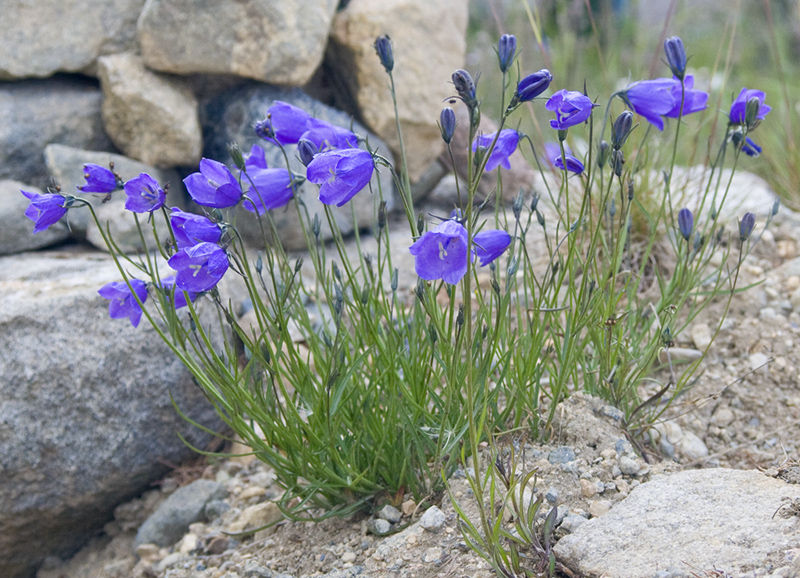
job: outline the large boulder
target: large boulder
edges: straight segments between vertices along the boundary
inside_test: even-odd
[[[69,238],[70,234],[67,224],[63,220],[51,226],[46,230],[34,235],[32,232],[34,223],[23,216],[30,203],[28,199],[20,193],[21,189],[31,193],[40,194],[44,193],[39,189],[14,180],[0,180],[0,255],[11,254],[49,246]]]
[[[253,144],[259,144],[266,152],[269,167],[285,167],[285,160],[279,148],[257,137],[253,129],[254,122],[263,119],[266,110],[277,100],[288,102],[305,110],[317,118],[345,128],[351,128],[358,135],[368,137],[370,146],[391,161],[392,157],[386,145],[348,115],[314,100],[299,89],[287,90],[263,85],[243,87],[210,101],[204,109],[203,120],[205,143],[204,156],[230,164],[229,143],[237,143],[245,154]],[[371,228],[376,222],[376,208],[379,201],[378,185],[389,210],[394,206],[393,183],[388,169],[382,168],[380,173],[376,170],[372,180],[373,195],[367,188],[343,207],[329,206],[334,221],[345,236],[356,228]],[[285,208],[271,211],[284,247],[290,250],[304,249],[306,242],[297,212],[291,203]],[[321,239],[331,239],[323,204],[318,201],[318,186],[307,182],[299,187],[298,196],[306,206],[311,219],[317,213],[321,222]],[[239,210],[236,223],[246,241],[253,246],[263,245],[261,229],[254,214]],[[305,175],[305,168],[297,156],[294,146],[287,146],[287,152],[291,169],[296,174]]]
[[[169,167],[199,163],[202,148],[202,134],[198,117],[198,101],[182,79],[152,72],[145,68],[140,56],[130,53],[102,57],[98,61],[98,71],[104,96],[102,111],[106,131],[115,144],[128,156],[148,164],[160,167]]]
[[[125,320],[110,320],[107,301],[97,294],[98,287],[121,278],[111,258],[98,253],[53,252],[0,257],[0,440],[0,575],[12,577],[30,577],[36,565],[48,554],[65,557],[78,548],[111,517],[115,506],[141,492],[168,469],[161,462],[178,463],[195,455],[178,437],[182,434],[194,447],[205,447],[212,437],[184,421],[174,409],[170,396],[188,417],[213,429],[221,427],[219,419],[188,372],[145,320],[136,330]]]
[[[96,82],[84,79],[61,77],[45,80],[30,80],[13,83],[0,83],[0,179],[14,179],[44,189],[51,183],[49,173],[46,169],[42,152],[47,144],[57,143],[73,147],[98,151],[112,151],[116,150],[104,131],[101,115],[102,94]]]
[[[277,84],[302,85],[307,82],[322,60],[330,26],[338,2],[334,0],[242,0],[235,2],[219,2],[215,0],[148,0],[138,22],[138,36],[144,61],[150,69],[180,74],[201,73],[232,74]]]
[[[444,147],[437,122],[445,98],[454,94],[450,76],[456,69],[463,68],[466,54],[466,32],[468,17],[468,1],[431,2],[426,0],[351,0],[334,20],[327,64],[332,70],[336,86],[345,93],[343,102],[355,101],[360,116],[369,128],[390,144],[395,155],[399,158],[399,141],[396,129],[393,103],[389,88],[389,79],[376,54],[373,44],[377,36],[388,34],[393,41],[395,66],[393,72],[409,172],[412,181],[417,181]]]
[[[98,56],[131,49],[135,46],[136,22],[145,0],[36,0],[5,0],[2,5],[2,25],[0,29],[0,79],[12,79],[28,77],[47,77],[58,71],[71,72],[90,70]]]
[[[64,192],[79,196],[91,202],[101,223],[108,224],[114,240],[122,251],[140,251],[142,245],[134,214],[125,209],[125,194],[121,191],[114,192],[110,200],[103,194],[80,193],[75,188],[85,182],[83,164],[90,163],[106,167],[113,161],[115,170],[125,181],[147,172],[163,186],[169,184],[166,206],[185,208],[185,193],[179,175],[173,170],[158,169],[120,155],[82,150],[60,145],[50,145],[45,148],[46,164],[54,180],[60,184]],[[91,219],[90,212],[85,208],[76,208],[70,211],[66,217],[75,238],[84,239],[102,251],[107,249],[100,231]],[[154,250],[155,246],[147,215],[140,215],[139,219],[148,247]],[[156,222],[161,240],[167,238],[168,230],[162,218],[157,217]]]

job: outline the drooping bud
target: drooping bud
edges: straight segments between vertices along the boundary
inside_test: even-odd
[[[442,137],[445,143],[450,144],[452,140],[456,126],[456,116],[454,110],[450,107],[445,107],[441,112],[439,125]]]
[[[377,38],[374,43],[374,47],[382,65],[387,73],[391,73],[394,65],[393,50],[391,41],[388,35],[384,35]]]
[[[742,218],[739,224],[740,240],[743,244],[749,238],[753,231],[755,226],[755,217],[754,213],[750,212],[746,212]]]
[[[675,37],[667,38],[664,43],[664,47],[668,64],[674,76],[680,80],[684,79],[686,70],[687,58],[683,43],[679,37]]]
[[[499,39],[498,50],[499,65],[501,72],[506,73],[512,64],[515,56],[517,42],[515,35],[505,34]]]
[[[629,136],[632,130],[633,114],[631,111],[625,110],[617,117],[614,123],[612,133],[612,148],[615,150],[619,150],[623,147]]]
[[[678,214],[678,222],[679,230],[684,239],[688,242],[692,233],[694,221],[692,212],[687,208],[682,208]]]

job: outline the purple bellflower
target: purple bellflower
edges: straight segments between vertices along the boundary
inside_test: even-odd
[[[248,175],[250,188],[245,195],[246,199],[242,206],[248,211],[263,214],[267,211],[285,206],[293,197],[294,193],[292,186],[292,175],[288,170],[280,168],[258,170]]]
[[[67,200],[64,196],[57,194],[48,194],[42,195],[21,190],[20,191],[23,195],[30,200],[30,204],[24,213],[27,218],[34,222],[33,234],[44,231],[57,222],[67,213],[68,209],[66,205]]]
[[[568,154],[566,156],[566,170],[573,173],[577,174],[581,174],[584,170],[585,167],[581,161],[575,157]],[[564,162],[561,156],[558,156],[554,162],[554,166],[562,170],[565,170]]]
[[[137,279],[130,279],[130,288],[127,282],[110,282],[97,291],[104,298],[110,300],[109,309],[109,314],[111,318],[116,319],[129,318],[132,325],[137,328],[142,315],[142,309],[131,291],[132,288],[140,302],[144,303],[148,296],[146,283]]]
[[[512,129],[502,129],[497,137],[497,141],[486,163],[485,168],[487,172],[494,170],[497,166],[501,166],[506,169],[511,169],[509,157],[516,151],[520,138],[519,133]],[[488,148],[495,139],[496,132],[485,135],[478,135],[473,143],[472,150],[477,151],[479,147]]]
[[[694,220],[692,212],[687,208],[682,208],[678,214],[678,224],[680,233],[686,241],[689,241],[694,227]]]
[[[218,243],[222,235],[222,231],[220,227],[204,216],[182,211],[177,208],[173,208],[170,216],[170,220],[178,249],[194,246],[202,242],[214,243]]]
[[[509,34],[505,34],[500,37],[498,48],[498,53],[499,65],[501,72],[506,73],[512,64],[515,56],[517,41],[516,36]]]
[[[168,263],[176,272],[176,287],[181,290],[198,293],[212,289],[221,279],[229,267],[228,257],[224,249],[215,244],[208,242],[202,242],[194,246],[183,248],[170,258]]]
[[[186,293],[188,293],[189,299],[193,303],[198,295],[196,292],[185,292],[175,287],[176,281],[176,277],[172,275],[161,280],[161,287],[165,292],[170,302],[172,298],[173,287],[174,289],[174,309],[179,309],[188,305],[186,297]]]
[[[374,168],[374,162],[371,154],[367,151],[360,149],[349,148],[324,152],[316,155],[307,167],[307,180],[320,186],[319,200],[324,204],[342,206],[365,187],[370,181]]]
[[[201,205],[216,208],[222,208],[234,206],[240,201],[243,193],[237,180],[225,165],[217,161],[203,158],[199,165],[200,172],[193,173],[183,180],[187,190],[194,201]]]
[[[432,280],[440,279],[450,284],[457,284],[467,272],[468,266],[467,252],[468,242],[468,234],[466,229],[459,221],[450,219],[442,222],[432,230],[425,233],[410,247],[409,251],[415,258],[415,270],[421,279]],[[473,240],[473,260],[478,256],[481,266],[487,265],[503,253],[512,240],[506,231],[493,230],[478,233]]]
[[[297,148],[297,152],[303,165],[307,167],[309,163],[313,160],[314,156],[319,153],[318,147],[312,142],[306,139],[301,139],[298,143]]]
[[[685,49],[681,38],[675,36],[666,39],[664,42],[664,48],[668,64],[674,76],[681,80],[685,75],[687,60]]]
[[[741,151],[747,155],[751,157],[758,157],[762,151],[762,147],[755,143],[750,137],[746,137],[745,141],[742,145]]]
[[[307,124],[312,117],[306,112],[297,106],[281,101],[275,101],[269,108],[265,119],[256,123],[255,130],[258,136],[272,143],[281,145],[296,144],[307,129]]]
[[[88,163],[84,165],[84,176],[86,183],[82,186],[76,188],[83,193],[110,193],[116,190],[118,186],[116,177],[112,171],[97,164]]]
[[[750,212],[746,212],[743,216],[739,224],[740,240],[742,243],[748,239],[752,233],[754,229],[755,225],[755,217],[754,213]]]
[[[707,107],[707,102],[710,95],[706,92],[693,89],[694,83],[694,75],[686,75],[684,80],[683,91],[683,107],[682,114],[680,114],[682,91],[680,80],[674,78],[674,85],[670,91],[675,101],[672,109],[664,115],[671,118],[677,118],[703,110]]]
[[[440,118],[439,125],[442,137],[445,143],[450,144],[453,138],[457,122],[454,110],[450,107],[445,107],[440,114]]]
[[[588,97],[581,93],[576,91],[569,91],[562,89],[551,96],[545,106],[546,109],[556,113],[557,118],[550,121],[550,126],[555,129],[560,130],[564,130],[584,122],[589,118],[595,105]]]
[[[247,173],[263,170],[268,168],[268,166],[264,149],[258,145],[254,144],[251,149],[245,161],[245,169]]]
[[[762,91],[752,89],[742,88],[739,94],[732,104],[730,109],[729,118],[731,124],[745,124],[746,120],[746,114],[747,104],[751,99],[756,98],[761,102],[760,106],[756,116],[756,120],[763,120],[771,110],[771,107],[765,104],[766,94]]]
[[[529,75],[519,81],[516,92],[514,97],[514,101],[519,102],[524,102],[529,101],[541,95],[551,84],[553,77],[549,70],[543,69],[535,73]]]
[[[354,148],[358,148],[358,138],[353,132],[347,129],[333,125],[325,121],[319,119],[311,118],[307,124],[307,130],[301,135],[301,139],[306,139],[313,143],[319,151],[334,149]]]
[[[676,105],[673,91],[677,83],[680,98],[680,81],[670,78],[660,78],[660,79],[640,81],[629,85],[623,93],[623,98],[637,114],[643,117],[660,131],[663,131],[664,123],[662,116],[674,111],[675,107],[680,108],[680,100]]]
[[[545,156],[550,164],[551,166],[556,166],[556,161],[561,155],[561,148],[558,142],[549,141],[544,143],[545,152]],[[571,148],[564,142],[564,148],[566,155],[571,156],[573,155]]]
[[[124,190],[127,197],[125,205],[125,209],[136,213],[150,213],[162,207],[166,200],[166,193],[156,180],[146,173],[141,173],[140,175],[126,182],[124,186]]]

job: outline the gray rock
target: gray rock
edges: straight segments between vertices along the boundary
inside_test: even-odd
[[[28,199],[21,194],[20,190],[37,194],[43,194],[40,189],[13,180],[0,180],[0,255],[11,254],[49,246],[69,238],[70,233],[66,224],[63,220],[34,235],[33,230],[33,222],[23,216],[30,203]]]
[[[682,568],[687,576],[691,569],[716,569],[735,575],[778,564],[774,554],[800,546],[796,530],[796,516],[784,517],[780,508],[789,504],[783,498],[800,499],[800,488],[766,476],[756,471],[719,469],[689,470],[669,476],[657,476],[650,482],[640,485],[606,514],[582,524],[556,544],[555,551],[558,559],[578,574],[588,576],[619,575],[619,569],[624,568],[626,578],[651,578],[657,568]]]
[[[272,83],[299,86],[307,83],[322,60],[331,22],[338,3],[333,0],[297,0],[293,2],[278,0],[244,0],[233,3],[205,2],[200,9],[194,0],[149,0],[145,6],[138,21],[137,31],[143,57],[148,67],[160,71],[180,74],[197,73],[232,74]]]
[[[565,531],[571,533],[575,531],[577,527],[586,522],[588,520],[586,518],[577,514],[569,514],[564,517],[559,527]]]
[[[558,500],[559,493],[557,488],[551,487],[546,491],[545,498],[550,505],[556,505]]]
[[[182,80],[151,72],[145,68],[140,56],[130,53],[103,57],[98,60],[98,71],[104,96],[102,111],[106,131],[117,147],[130,157],[154,166],[167,167],[196,164],[200,160],[202,148],[202,134],[199,121],[197,100]]]
[[[626,455],[623,455],[618,458],[618,465],[622,474],[627,475],[635,475],[639,473],[641,469],[641,467],[636,460],[631,458]]]
[[[552,464],[562,464],[574,461],[577,457],[574,450],[568,446],[561,446],[551,451],[548,455],[548,461]]]
[[[135,48],[135,25],[145,0],[108,0],[101,2],[85,0],[48,0],[33,2],[25,0],[6,0],[3,4],[3,25],[0,29],[0,80],[28,77],[47,77],[58,71],[77,72],[89,69],[99,55]]]
[[[104,132],[101,117],[102,94],[96,83],[88,80],[61,77],[47,80],[30,80],[13,83],[0,83],[0,179],[12,179],[36,186],[43,190],[51,183],[50,175],[45,165],[42,152],[49,143],[57,143],[79,148],[101,151],[115,151],[114,146]]]
[[[314,116],[336,125],[348,128],[352,125],[355,133],[369,138],[370,145],[392,161],[387,146],[346,114],[326,106],[297,89],[289,90],[263,86],[250,86],[241,88],[209,102],[201,115],[205,134],[204,156],[229,164],[228,143],[237,143],[246,155],[253,144],[258,144],[266,151],[268,166],[273,167],[285,167],[285,162],[279,149],[256,136],[253,129],[254,123],[262,119],[266,111],[275,100],[285,101],[304,109]],[[373,194],[366,188],[351,202],[340,208],[331,206],[331,214],[345,236],[354,230],[352,211],[355,210],[356,222],[359,228],[371,228],[376,221],[376,209],[379,202],[378,182],[389,211],[394,205],[393,185],[388,169],[384,169],[372,177]],[[271,212],[284,246],[290,250],[303,249],[307,246],[295,207],[291,205]],[[311,183],[304,183],[299,189],[298,196],[305,204],[311,217],[317,213],[322,224],[321,237],[326,240],[332,238],[322,205],[318,200],[318,186]],[[237,212],[236,225],[249,245],[263,247],[263,237],[257,220],[252,213],[242,210]],[[292,145],[287,150],[292,171],[305,176],[305,168],[297,157]]]
[[[437,507],[432,505],[422,516],[419,521],[420,526],[424,529],[433,532],[437,532],[441,530],[446,521],[446,515]]]
[[[368,532],[376,535],[381,536],[385,535],[391,532],[392,526],[387,520],[379,518],[371,519],[367,522],[367,528]]]
[[[205,518],[207,522],[211,522],[215,520],[230,509],[230,505],[224,500],[211,500],[206,503],[204,510]]]
[[[227,496],[227,490],[220,484],[209,480],[199,479],[177,490],[159,506],[138,530],[134,544],[138,545],[151,543],[161,547],[171,546],[176,542],[188,531],[189,525],[204,519],[204,510],[209,502],[222,499]]]
[[[273,574],[269,568],[262,566],[255,560],[247,560],[245,563],[243,577],[246,578],[272,578]]]
[[[410,0],[390,4],[381,0],[352,0],[335,16],[326,62],[334,78],[333,85],[340,89],[343,102],[356,102],[359,115],[369,128],[388,141],[397,158],[399,153],[394,110],[386,73],[372,47],[377,35],[388,34],[393,41],[395,62],[393,73],[397,93],[398,109],[412,182],[416,182],[444,148],[437,124],[443,100],[454,93],[451,81],[453,71],[463,67],[466,55],[466,34],[469,3],[465,0],[452,0],[448,2],[430,2],[426,0]]]
[[[108,316],[108,302],[97,295],[98,287],[121,278],[114,264],[106,255],[59,252],[0,257],[0,448],[0,574],[4,576],[24,576],[48,554],[66,557],[111,519],[115,507],[146,489],[168,469],[158,459],[177,464],[195,455],[180,439],[176,431],[195,447],[205,447],[212,437],[182,420],[172,405],[169,394],[190,418],[214,430],[222,424],[187,371],[145,322],[136,330],[125,320],[111,320]]]
[[[377,512],[377,517],[385,520],[391,523],[396,523],[401,520],[402,516],[401,512],[392,506],[387,504],[382,509]]]
[[[111,201],[103,202],[106,195],[80,193],[76,187],[85,183],[83,165],[88,162],[108,167],[109,162],[114,162],[116,172],[125,180],[138,176],[142,172],[148,173],[163,186],[169,184],[166,207],[177,206],[183,208],[185,204],[183,184],[175,171],[158,169],[120,155],[76,149],[60,145],[50,145],[45,148],[46,164],[56,182],[60,183],[63,191],[91,201],[101,223],[109,223],[113,237],[123,251],[135,251],[141,247],[141,243],[133,214],[125,209],[125,194],[121,191],[115,192]],[[92,221],[88,208],[76,208],[69,211],[67,218],[74,235],[79,238],[85,238],[93,245],[102,250],[107,250],[100,231]],[[148,215],[139,215],[148,245],[152,247],[152,232],[146,223]],[[156,221],[161,239],[166,238],[167,228],[160,216]]]

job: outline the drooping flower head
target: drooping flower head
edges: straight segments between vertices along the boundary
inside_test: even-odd
[[[243,207],[248,211],[263,214],[267,211],[285,206],[292,198],[294,193],[292,187],[292,175],[288,170],[280,168],[258,170],[249,176],[249,188],[245,196]]]
[[[251,148],[251,149],[244,163],[245,169],[247,173],[254,172],[261,170],[267,169],[268,165],[265,152],[263,148],[255,144]]]
[[[758,99],[760,105],[756,114],[756,120],[763,120],[771,110],[771,107],[765,104],[766,94],[762,91],[752,89],[742,88],[739,94],[732,104],[729,113],[730,124],[746,124],[746,112],[748,102],[754,99]]]
[[[675,36],[666,39],[664,43],[664,48],[668,64],[674,76],[679,79],[684,79],[687,61],[685,49],[681,38]]]
[[[675,79],[667,78],[641,81],[629,85],[622,94],[623,98],[636,113],[643,117],[659,130],[663,132],[664,124],[662,117],[673,111],[676,105],[673,90],[676,84]],[[678,81],[678,91],[681,85]],[[680,100],[677,105],[680,109]]]
[[[562,170],[566,170],[573,173],[577,174],[581,174],[584,170],[585,167],[581,161],[575,157],[570,155],[566,155],[566,168],[563,160],[561,156],[557,157],[554,162],[554,166]]]
[[[68,210],[66,197],[58,194],[48,194],[42,195],[21,190],[21,193],[30,200],[30,204],[24,213],[27,218],[34,222],[33,234],[44,231],[57,222],[66,214]]]
[[[501,36],[498,45],[498,53],[499,65],[501,72],[506,73],[512,64],[515,56],[517,41],[515,36],[510,34],[505,34]]]
[[[170,221],[175,238],[177,246],[180,249],[196,245],[202,242],[218,243],[222,234],[220,226],[204,216],[182,211],[177,208],[173,208],[170,217]]]
[[[320,186],[319,200],[324,203],[330,205],[342,206],[365,187],[370,181],[374,168],[373,156],[367,151],[351,148],[324,152],[316,155],[307,168],[307,180]]]
[[[559,143],[550,141],[544,143],[545,155],[551,166],[556,166],[556,161],[561,155],[561,147]],[[571,148],[564,142],[564,147],[565,153],[569,156],[573,155]]]
[[[548,89],[553,79],[552,75],[548,69],[543,69],[535,73],[529,75],[519,81],[516,92],[510,105],[514,106],[518,103],[529,101],[539,96]]]
[[[313,143],[319,151],[341,148],[358,148],[358,138],[353,132],[349,130],[319,119],[311,118],[307,123],[307,129],[301,136],[301,140],[305,139]]]
[[[511,169],[509,157],[516,151],[520,138],[519,133],[512,129],[502,129],[497,137],[497,141],[486,162],[485,169],[488,172],[494,170],[497,166],[501,166],[506,169]],[[473,143],[472,149],[474,153],[479,147],[488,149],[494,141],[497,132],[484,135],[478,135]]]
[[[176,284],[177,288],[185,291],[198,293],[210,290],[220,281],[229,267],[228,257],[224,249],[215,244],[208,242],[202,242],[196,245],[183,248],[170,258],[168,263],[176,272]]]
[[[594,105],[590,99],[582,93],[575,91],[568,91],[563,89],[552,95],[545,105],[546,109],[556,113],[557,118],[550,121],[550,126],[555,129],[560,130],[564,130],[584,122],[588,119],[592,112]]]
[[[125,183],[124,190],[126,197],[125,209],[137,213],[150,213],[162,207],[166,200],[166,193],[156,180],[146,173],[142,173],[137,177],[131,179]]]
[[[471,111],[477,107],[478,103],[476,93],[476,86],[474,81],[468,71],[461,69],[457,69],[452,75],[452,80],[458,96]]]
[[[173,290],[174,292],[174,309],[179,309],[188,305],[186,294],[187,293],[191,302],[194,302],[198,294],[195,292],[185,292],[175,287],[176,281],[176,277],[172,275],[161,280],[161,289],[163,289],[168,299],[172,300]]]
[[[82,186],[77,187],[78,190],[85,193],[110,193],[116,190],[119,184],[113,172],[107,168],[96,164],[88,163],[84,165],[84,176],[86,183]]]
[[[476,256],[479,260],[479,266],[485,266],[489,264],[502,254],[508,247],[511,241],[511,237],[506,231],[500,230],[489,230],[477,233],[474,237],[473,242],[473,261]]]
[[[742,145],[741,151],[747,155],[751,157],[758,157],[762,151],[762,147],[755,143],[750,137],[746,137],[745,141]]]
[[[187,190],[194,201],[201,205],[216,208],[222,208],[234,206],[240,201],[243,193],[237,180],[225,165],[217,161],[203,158],[199,165],[200,171],[190,175],[183,180]]]
[[[674,104],[670,111],[665,114],[666,117],[677,118],[703,110],[707,107],[709,94],[703,91],[694,89],[694,75],[686,75],[683,84],[683,90],[678,79],[674,79],[674,84],[670,91],[674,100]],[[680,104],[683,97],[683,108],[680,114]]]
[[[129,318],[132,325],[137,328],[142,315],[142,309],[131,291],[132,288],[140,302],[144,303],[148,296],[146,283],[137,279],[130,279],[130,288],[127,282],[110,282],[97,291],[104,298],[110,300],[109,309],[109,316],[114,319]]]
[[[682,208],[678,214],[678,224],[680,233],[686,241],[689,241],[693,230],[694,220],[692,212],[687,208]]]
[[[272,143],[281,145],[296,144],[307,129],[307,123],[312,117],[301,108],[282,101],[275,101],[268,110],[265,119],[256,123],[255,130],[258,136]]]

